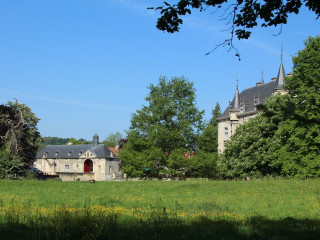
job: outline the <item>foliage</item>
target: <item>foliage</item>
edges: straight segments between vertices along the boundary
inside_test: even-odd
[[[22,158],[9,152],[6,148],[5,150],[0,150],[0,179],[8,178],[9,179],[16,179],[24,173],[23,169],[26,165]]]
[[[216,167],[218,155],[216,152],[211,153],[198,149],[195,156],[190,158],[186,159],[186,175],[187,177],[196,178],[208,178],[212,179],[217,177],[217,165]]]
[[[15,103],[9,101],[7,105],[0,105],[0,132],[1,170],[1,178],[5,177],[10,178],[17,175],[21,175],[23,167],[33,160],[37,152],[41,139],[37,128],[37,124],[39,120],[31,110],[29,107],[24,104],[20,104],[16,101]]]
[[[310,38],[305,43],[306,45],[305,49],[298,52],[297,56],[293,57],[294,65],[293,76],[286,78],[285,86],[288,90],[290,94],[282,96],[278,95],[268,99],[266,105],[260,107],[261,112],[257,117],[242,125],[238,128],[235,134],[226,144],[226,149],[219,164],[219,168],[222,176],[234,178],[255,177],[260,177],[269,175],[304,178],[320,176],[320,117],[320,73],[319,69],[320,63],[320,37]]]
[[[232,36],[219,45],[228,46],[233,49],[233,39],[234,35],[239,39],[248,39],[251,35],[251,29],[259,25],[262,27],[268,27],[286,24],[289,14],[298,14],[299,10],[302,6],[302,0],[282,1],[284,0],[263,0],[259,1],[251,0],[238,0],[234,1],[222,0],[177,0],[172,2],[172,4],[168,3],[169,1],[164,1],[162,6],[156,7],[155,10],[160,10],[161,15],[158,19],[156,27],[160,30],[169,32],[170,33],[178,32],[181,24],[183,24],[182,15],[191,14],[193,9],[199,9],[201,12],[208,11],[216,13],[220,9],[223,11],[222,16],[222,20],[226,21],[227,25],[231,25],[228,30]],[[318,0],[303,0],[305,6],[315,13],[318,19],[320,16],[320,4]],[[154,9],[152,6],[150,9]]]
[[[199,111],[195,104],[196,97],[194,88],[192,83],[187,81],[184,77],[175,77],[168,81],[165,77],[161,77],[157,86],[152,84],[148,87],[150,91],[146,99],[148,106],[144,106],[134,114],[132,116],[130,128],[128,132],[128,142],[124,145],[124,149],[120,154],[120,158],[122,162],[123,171],[132,176],[138,176],[143,173],[144,169],[148,168],[152,169],[154,174],[158,174],[160,170],[168,167],[174,171],[181,167],[180,160],[176,159],[172,154],[176,155],[177,151],[181,152],[182,156],[186,153],[192,151],[196,148],[199,135],[202,125],[202,117],[203,111]]]
[[[52,137],[43,137],[43,141],[44,145],[62,145],[67,144],[70,140],[70,138],[66,138]]]
[[[72,137],[71,137],[67,143],[65,144],[69,144],[70,143],[74,145],[83,145],[88,144],[90,143],[86,140],[82,138],[81,138],[78,140]]]
[[[112,147],[114,148],[119,145],[119,141],[124,138],[120,132],[116,132],[114,133],[110,133],[103,142],[103,144],[104,144],[108,147]]]
[[[205,126],[200,136],[199,143],[199,149],[206,151],[204,152],[213,153],[217,153],[218,149],[218,123],[217,119],[221,116],[221,112],[219,103],[217,103],[214,110],[212,110],[212,116],[209,122],[205,124]]]

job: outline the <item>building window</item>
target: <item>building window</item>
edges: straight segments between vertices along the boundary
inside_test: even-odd
[[[225,127],[224,141],[227,141],[228,139],[228,127]]]
[[[112,169],[110,165],[109,167],[109,172],[110,174]]]
[[[99,171],[101,171],[101,165],[99,165],[98,169],[99,167]]]
[[[69,165],[65,165],[65,170],[69,170]]]

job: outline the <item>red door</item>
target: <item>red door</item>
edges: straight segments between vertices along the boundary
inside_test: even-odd
[[[93,168],[93,164],[92,160],[88,159],[84,162],[84,173],[88,173],[92,172]]]

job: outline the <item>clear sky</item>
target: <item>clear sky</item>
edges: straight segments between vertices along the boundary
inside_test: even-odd
[[[159,13],[146,8],[159,5],[162,1],[137,0],[0,0],[0,104],[4,104],[17,98],[19,102],[27,104],[40,120],[38,127],[42,136],[70,137],[91,139],[96,132],[102,140],[112,132],[118,131],[122,133],[129,128],[131,115],[145,104],[145,98],[148,93],[147,85],[156,84],[160,76],[184,76],[195,84],[198,108],[206,110],[204,119],[208,120],[211,116],[211,111],[218,101],[224,111],[234,94],[237,76],[239,73],[239,91],[252,86],[261,79],[262,68],[265,82],[276,76],[280,65],[281,45],[284,44],[283,61],[286,73],[290,72],[292,67],[291,57],[304,47],[303,41],[309,36],[316,36],[320,29],[320,20],[315,20],[315,14],[303,8],[298,15],[289,16],[288,24],[283,26],[281,35],[275,36],[281,28],[261,29],[254,29],[251,39],[234,42],[241,54],[241,61],[225,48],[220,48],[208,56],[204,55],[229,36],[224,30],[228,27],[218,19],[219,13],[213,14],[209,11],[201,13],[195,10],[194,14],[185,17],[180,33],[170,34],[159,31],[155,26]]]

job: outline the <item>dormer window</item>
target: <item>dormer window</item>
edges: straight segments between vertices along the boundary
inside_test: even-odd
[[[48,156],[48,152],[44,152],[43,155],[43,157],[47,157]]]
[[[255,107],[256,106],[260,104],[260,102],[259,97],[255,97],[254,100]]]
[[[114,157],[114,153],[112,152],[110,152],[110,157],[114,158],[112,157]]]
[[[245,104],[243,100],[240,104],[240,112],[243,113],[245,112]]]
[[[68,156],[70,156],[72,152],[73,151],[69,151],[68,154]]]

